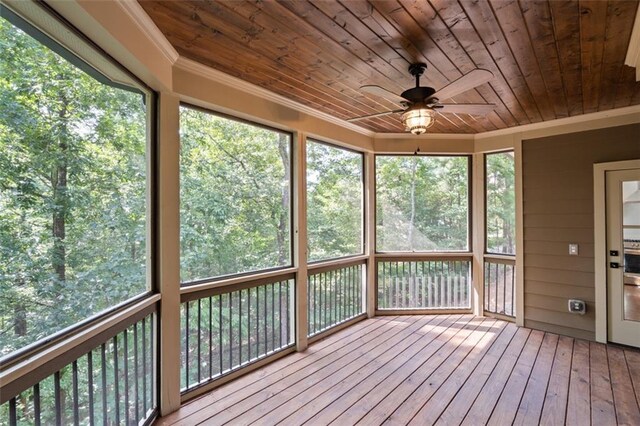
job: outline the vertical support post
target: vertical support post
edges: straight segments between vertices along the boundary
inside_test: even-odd
[[[522,146],[522,139],[519,133],[514,136],[515,185],[515,193],[516,231],[516,262],[515,266],[516,272],[516,283],[515,287],[516,295],[516,313],[515,318],[517,326],[524,326],[524,246],[523,215],[523,169]]]
[[[485,238],[485,170],[484,153],[474,153],[472,159],[472,249],[473,253],[472,270],[472,281],[473,285],[471,302],[474,315],[482,316],[484,312],[484,260]]]
[[[294,173],[293,186],[295,195],[294,200],[294,215],[293,219],[295,232],[294,239],[294,265],[297,269],[296,277],[295,300],[296,347],[297,351],[304,351],[308,347],[307,284],[308,277],[307,272],[307,218],[306,207],[307,203],[306,192],[306,135],[298,131],[294,134],[293,153],[293,167]]]
[[[180,242],[179,191],[179,153],[180,149],[179,128],[179,97],[164,92],[159,95],[158,112],[158,169],[158,229],[158,279],[161,302],[159,313],[159,344],[154,348],[159,365],[159,405],[161,415],[166,415],[178,409],[181,403],[180,392],[180,261],[179,246]]]
[[[377,267],[375,255],[375,160],[375,156],[373,152],[365,152],[365,171],[364,175],[365,181],[365,203],[364,207],[365,213],[365,222],[364,227],[366,247],[365,245],[365,252],[369,257],[366,266],[366,272],[364,275],[364,285],[366,297],[362,299],[366,305],[362,307],[366,312],[369,318],[375,316],[376,302],[376,273]]]

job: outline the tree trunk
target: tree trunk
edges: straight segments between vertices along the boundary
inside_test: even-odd
[[[413,156],[412,160],[413,160],[411,168],[411,176],[410,199],[410,217],[408,230],[408,234],[409,250],[413,250],[414,246],[413,235],[414,237],[414,226],[415,218],[416,202],[415,198],[416,180],[417,158]]]
[[[286,238],[288,230],[288,213],[290,213],[290,190],[292,182],[290,173],[289,146],[289,138],[284,134],[280,134],[278,141],[278,147],[280,156],[284,169],[285,178],[289,180],[289,185],[282,188],[281,197],[281,209],[278,220],[277,238],[278,252],[278,260],[280,266],[289,262],[289,245]]]
[[[67,175],[68,175],[68,146],[67,142],[68,134],[67,126],[68,102],[65,95],[61,93],[61,107],[58,113],[59,127],[57,134],[57,143],[58,153],[57,160],[52,173],[53,205],[52,224],[53,242],[52,265],[58,281],[60,284],[66,280],[66,247],[65,243],[66,233],[66,219],[68,208]]]
[[[27,335],[27,326],[26,309],[23,303],[18,302],[18,304],[14,306],[14,332],[15,336],[20,337]]]

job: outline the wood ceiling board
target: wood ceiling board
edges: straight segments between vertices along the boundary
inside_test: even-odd
[[[579,5],[577,0],[559,0],[549,2],[554,31],[556,48],[558,55],[560,66],[560,72],[563,84],[565,97],[567,101],[569,116],[583,114],[582,97],[581,70],[580,41],[580,22]]]
[[[336,117],[347,118],[395,109],[396,105],[387,99],[358,91],[361,85],[378,85],[398,94],[415,84],[407,69],[409,63],[420,61],[429,64],[421,83],[439,89],[475,68],[486,68],[494,74],[493,80],[451,99],[456,103],[495,103],[495,111],[483,118],[462,114],[441,114],[430,131],[448,133],[477,133],[593,112],[640,104],[640,83],[634,82],[634,71],[623,64],[639,0],[600,1],[578,0],[533,1],[527,0],[380,0],[308,1],[304,0],[226,1],[177,1],[141,0],[141,5],[175,48],[182,55]],[[362,120],[358,125],[376,132],[403,132],[398,114]]]
[[[171,41],[182,55],[188,56],[196,50],[200,50],[199,61],[217,68],[223,67],[226,73],[234,72],[235,67],[240,68],[235,72],[236,76],[276,92],[285,93],[299,101],[309,104],[305,99],[310,99],[323,110],[334,108],[333,114],[345,119],[355,113],[369,113],[371,106],[360,107],[352,97],[345,96],[338,90],[331,90],[329,85],[326,85],[327,79],[319,82],[311,76],[305,76],[294,71],[305,68],[304,64],[293,62],[295,58],[288,58],[272,60],[262,54],[260,50],[247,45],[237,38],[245,34],[238,30],[221,25],[209,13],[194,6],[194,2],[181,4],[180,14],[165,8],[161,12],[166,20],[184,20],[184,16],[191,16],[197,31],[189,30],[182,32],[182,38],[177,32],[171,33],[176,39]],[[206,37],[200,37],[190,40],[191,34],[211,33],[217,42],[216,48],[215,63],[210,60],[210,47]],[[397,126],[397,132],[403,128],[394,120],[381,120],[389,126]],[[237,62],[238,55],[242,55],[244,62]],[[154,8],[160,9],[164,7],[154,2]],[[366,100],[373,104],[375,108],[380,108],[379,104]],[[188,42],[187,46],[180,42]],[[225,18],[231,18],[228,14]]]

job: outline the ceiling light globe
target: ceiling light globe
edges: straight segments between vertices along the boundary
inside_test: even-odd
[[[402,115],[401,119],[405,129],[413,134],[418,135],[425,133],[428,128],[432,126],[435,121],[435,111],[423,104],[416,104],[405,111]]]

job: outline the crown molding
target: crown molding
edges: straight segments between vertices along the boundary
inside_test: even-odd
[[[376,133],[324,112],[315,109],[281,95],[275,93],[262,87],[245,81],[195,61],[179,56],[174,65],[174,67],[241,91],[295,110],[337,125],[369,137],[374,137]]]
[[[549,130],[556,127],[579,124],[599,120],[615,118],[629,115],[633,117],[632,122],[640,122],[640,104],[632,106],[591,113],[529,124],[486,132],[475,134],[473,139],[478,140],[495,137],[540,130]],[[599,126],[602,128],[610,127],[609,125]]]
[[[175,64],[179,57],[179,54],[156,25],[138,2],[137,0],[121,0],[116,2],[138,27],[149,38],[162,54],[171,64]]]
[[[636,14],[633,28],[629,43],[627,52],[625,60],[625,64],[631,67],[635,67],[636,71],[636,81],[640,81],[640,3]]]
[[[444,133],[425,133],[421,135],[415,135],[408,133],[375,133],[374,138],[379,140],[386,139],[394,139],[417,140],[415,141],[424,140],[475,140],[475,134]]]

